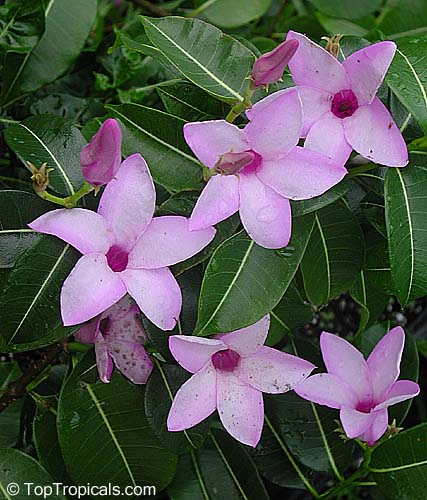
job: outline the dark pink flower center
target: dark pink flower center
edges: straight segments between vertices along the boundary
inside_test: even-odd
[[[126,269],[128,262],[128,255],[127,251],[116,245],[112,245],[106,255],[108,264],[114,272],[120,272]]]
[[[361,403],[360,401],[356,407],[356,410],[361,412],[364,413],[370,413],[374,406],[377,406],[371,401],[362,401]]]
[[[261,163],[262,158],[259,154],[252,150],[246,150],[248,151],[236,152],[229,152],[222,155],[220,157],[214,168],[219,173],[223,175],[234,175],[241,172],[252,173],[256,171]]]
[[[339,118],[345,118],[353,115],[353,113],[357,110],[358,106],[358,102],[356,97],[352,90],[348,89],[349,90],[344,90],[337,93],[333,97],[331,110],[333,114]]]
[[[255,173],[258,169],[261,164],[262,160],[262,158],[259,154],[252,150],[250,151],[254,154],[254,158],[252,162],[244,167],[241,171],[243,173],[249,174],[251,173]]]
[[[212,355],[212,362],[215,368],[218,370],[226,372],[233,372],[238,365],[240,361],[240,355],[236,352],[230,349],[219,351]]]

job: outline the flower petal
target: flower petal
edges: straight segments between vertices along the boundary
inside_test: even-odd
[[[303,129],[301,133],[301,137],[306,137],[311,127],[327,113],[330,112],[332,103],[333,95],[327,92],[312,87],[302,86],[297,87],[302,102],[303,114]]]
[[[103,217],[95,212],[80,208],[75,208],[71,209],[60,209],[49,211],[27,225],[32,229],[39,232],[56,236],[70,244],[83,254],[90,253],[107,253],[109,248],[114,242],[114,235]]]
[[[315,367],[313,364],[303,359],[269,347],[261,346],[257,352],[246,357],[241,358],[238,373],[238,378],[254,388],[267,393],[276,394],[286,392],[294,388],[296,384],[303,381],[312,371]]]
[[[147,336],[140,318],[140,311],[138,307],[128,294],[107,310],[102,315],[102,319],[109,317],[108,318],[108,323],[110,326],[108,335],[103,335],[109,338],[119,339],[141,343],[145,343]]]
[[[228,347],[220,340],[193,336],[179,335],[169,336],[169,348],[176,361],[185,369],[190,372],[195,373],[202,369],[215,353]]]
[[[105,256],[101,254],[88,254],[81,257],[63,284],[61,292],[61,312],[64,325],[69,326],[85,322],[101,313],[118,301],[126,294],[126,288],[118,274],[113,272],[109,267]]]
[[[219,159],[220,156],[228,152],[241,152],[249,149],[247,142],[243,133],[237,126],[229,123],[224,120],[214,120],[210,121],[188,123],[184,125],[184,136],[187,143],[200,162],[209,167],[213,168]]]
[[[286,40],[296,39],[299,43],[299,47],[289,64],[289,68],[296,85],[303,85],[313,87],[330,92],[334,94],[341,90],[348,89],[349,85],[344,69],[339,61],[328,52],[305,36],[292,30],[288,32]]]
[[[217,372],[217,406],[221,422],[226,430],[236,439],[244,444],[254,447],[258,444],[262,432],[264,417],[263,397],[261,392],[243,383],[233,374],[229,374],[222,372]]]
[[[239,210],[239,203],[238,178],[234,175],[226,176],[216,175],[208,181],[197,201],[190,218],[189,226],[192,231],[207,228],[229,217]]]
[[[379,410],[412,398],[418,395],[420,391],[419,385],[415,382],[408,380],[398,380],[391,386],[387,393],[385,397],[385,401],[377,405],[374,409]]]
[[[211,415],[216,410],[216,396],[217,390],[216,371],[210,362],[200,371],[194,374],[189,380],[184,383],[175,395],[167,420],[167,426],[169,431],[181,431],[193,427]]]
[[[377,416],[375,412],[368,413],[364,413],[350,408],[344,408],[340,410],[340,419],[343,426],[345,432],[348,438],[353,439],[358,437],[366,431],[372,425],[375,420],[376,416]]]
[[[85,344],[94,344],[98,331],[99,323],[102,317],[96,317],[83,325],[74,335],[75,339],[79,342]]]
[[[92,138],[89,144],[83,147],[80,156],[80,162],[82,171],[85,178],[89,183],[96,185],[103,185],[109,182],[116,174],[120,166],[121,160],[121,147],[122,135],[120,127],[116,119],[108,118],[101,126],[98,132]]]
[[[272,158],[288,153],[298,142],[302,128],[302,107],[300,98],[296,88],[294,90],[281,94],[278,98],[264,106],[258,105],[255,112],[253,109],[251,115],[251,120],[244,129],[244,133],[251,148],[258,153],[264,158]]]
[[[109,223],[115,235],[118,246],[128,251],[132,248],[137,239],[141,235],[152,219],[155,206],[155,190],[151,175],[144,159],[140,154],[133,154],[124,161],[114,179],[108,183],[100,200],[98,211]]]
[[[326,332],[322,332],[320,339],[320,344],[323,358],[326,367],[329,373],[335,375],[348,385],[358,397],[359,401],[367,401],[372,399],[372,392],[370,376],[368,366],[361,352],[344,339],[336,335]]]
[[[348,171],[338,162],[329,158],[321,153],[297,146],[286,156],[274,161],[264,161],[261,168],[257,171],[256,175],[261,181],[283,197],[296,200],[307,199],[320,195],[341,181]]]
[[[381,438],[386,431],[388,426],[388,413],[386,408],[375,413],[376,417],[372,424],[360,437],[361,440],[368,443],[371,446],[377,441]]]
[[[240,174],[239,186],[240,200],[240,215],[242,223],[249,236],[259,245],[265,248],[281,248],[287,245],[290,239],[291,233],[291,209],[289,200],[281,196],[269,187],[262,183],[256,174]]]
[[[344,165],[351,154],[352,149],[345,138],[342,120],[335,117],[332,113],[328,112],[312,126],[307,136],[304,147],[311,150],[316,151],[334,159],[339,165]]]
[[[180,314],[182,305],[182,297],[180,288],[173,275],[168,268],[162,268],[158,269],[127,269],[119,274],[126,285],[128,293],[134,298],[142,312],[147,316],[150,321],[163,330],[172,330],[176,324]]]
[[[107,343],[110,354],[113,359],[115,364],[120,371],[125,376],[135,384],[145,384],[147,381],[152,371],[154,366],[153,362],[147,353],[143,345],[133,341],[126,341],[122,339],[113,339],[109,336]]]
[[[109,383],[110,379],[113,369],[113,361],[108,351],[108,348],[104,338],[101,333],[98,333],[95,344],[95,352],[98,372],[100,377],[101,381],[105,383]]]
[[[294,390],[300,396],[310,401],[336,409],[345,408],[353,408],[357,405],[358,399],[356,395],[347,384],[342,381],[339,377],[328,373],[322,373],[313,375],[297,385]]]
[[[344,119],[343,123],[345,136],[349,144],[360,154],[376,163],[391,166],[402,167],[408,163],[408,153],[406,144],[401,133],[386,107],[378,98],[374,98],[371,104],[359,107],[352,116]]]
[[[389,41],[383,41],[364,48],[352,54],[344,60],[342,64],[345,70],[351,85],[351,89],[357,97],[359,106],[371,103],[377,92],[393,59],[396,49],[396,43]]]
[[[378,343],[373,350],[368,358],[367,362],[371,376],[373,391],[373,397],[374,401],[382,402],[385,398],[386,394],[394,383],[398,378],[400,371],[400,364],[404,346],[405,338],[405,333],[401,327],[395,327],[386,334]]]
[[[267,337],[270,324],[270,317],[268,313],[267,315],[257,322],[247,327],[225,334],[215,336],[216,339],[219,339],[226,344],[229,348],[238,352],[242,356],[254,353],[263,345]]]
[[[151,269],[167,267],[187,259],[198,253],[210,243],[215,236],[216,230],[212,227],[197,231],[190,231],[189,226],[189,218],[178,216],[165,216],[153,218],[151,222],[143,234],[138,240],[129,255],[128,268],[140,268]]]

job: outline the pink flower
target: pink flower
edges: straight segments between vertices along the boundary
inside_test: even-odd
[[[83,254],[63,284],[61,292],[61,312],[64,325],[72,325],[84,322],[98,315],[120,300],[127,293],[133,297],[144,314],[161,329],[169,330],[174,327],[181,310],[182,298],[180,289],[168,266],[187,259],[201,250],[213,239],[216,231],[212,228],[197,232],[190,232],[188,218],[175,216],[153,218],[155,206],[155,191],[151,175],[144,159],[137,153],[125,159],[115,177],[106,187],[100,200],[98,213],[80,208],[54,210],[43,215],[28,225],[33,229],[40,232],[54,235],[71,244]]]
[[[305,146],[345,162],[353,149],[365,157],[377,163],[390,166],[405,166],[408,162],[408,154],[405,142],[397,126],[389,112],[376,95],[395,53],[396,45],[390,41],[384,41],[371,45],[352,54],[341,63],[322,47],[314,43],[302,34],[290,31],[286,40],[298,40],[299,46],[289,65],[291,73],[300,93],[303,105],[304,117],[303,137],[306,137]]]
[[[295,390],[300,396],[316,403],[340,410],[340,418],[346,434],[349,438],[358,438],[372,445],[387,431],[388,419],[387,407],[416,396],[419,392],[419,385],[409,380],[397,380],[400,372],[400,363],[404,345],[405,335],[402,327],[396,327],[388,332],[378,343],[366,361],[361,353],[347,341],[330,333],[322,332],[320,339],[322,354],[328,373],[316,374],[299,384]]]
[[[251,446],[256,446],[261,436],[264,418],[263,399],[262,392],[277,394],[289,391],[299,382],[309,375],[315,367],[307,361],[263,345],[268,333],[270,318],[266,315],[263,319],[251,326],[212,339],[193,336],[178,335],[170,337],[169,346],[174,357],[183,368],[194,374],[176,393],[167,421],[168,431],[181,431],[194,426],[209,416],[217,409],[222,423],[227,431],[236,439]]]
[[[302,114],[300,98],[296,89],[287,90],[274,100],[268,103],[268,98],[257,103],[247,114],[250,121],[243,130],[223,120],[189,123],[184,126],[185,139],[199,160],[211,169],[224,174],[211,177],[197,202],[190,219],[190,230],[201,230],[222,221],[239,210],[243,225],[252,239],[264,248],[280,248],[288,244],[291,232],[291,212],[290,199],[307,199],[321,194],[339,182],[346,175],[346,170],[340,163],[314,151],[297,146],[302,126]]]
[[[279,81],[283,74],[284,70],[295,53],[298,47],[298,40],[288,40],[279,45],[271,51],[264,54],[257,59],[252,70],[251,75],[255,87],[266,85]]]
[[[91,140],[82,150],[80,156],[80,163],[84,178],[91,184],[97,186],[101,186],[112,180],[116,174],[121,164],[121,147],[122,135],[120,127],[118,123],[115,119],[107,119],[101,126],[97,133],[93,136]]]
[[[88,323],[82,326],[75,336],[77,340],[83,343],[95,344],[95,350],[99,375],[104,384],[109,382],[113,368],[113,362],[120,371],[135,384],[145,384],[153,368],[153,362],[146,352],[143,345],[147,337],[142,325],[139,315],[140,311],[129,297],[125,297]]]

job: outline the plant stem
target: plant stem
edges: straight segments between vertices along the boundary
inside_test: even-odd
[[[79,200],[87,194],[94,190],[94,186],[85,181],[83,185],[77,192],[70,196],[65,198],[61,198],[51,194],[47,191],[35,192],[43,199],[62,206],[66,208],[75,208],[77,205],[78,200]]]
[[[367,172],[374,169],[378,167],[379,166],[373,163],[367,163],[367,164],[356,167],[351,168],[349,171],[348,177],[355,177],[360,174],[363,173]]]
[[[233,123],[236,118],[243,112],[248,109],[252,108],[251,99],[252,95],[255,89],[251,86],[251,81],[249,81],[245,93],[243,101],[239,102],[239,103],[232,107],[225,119],[228,123]]]

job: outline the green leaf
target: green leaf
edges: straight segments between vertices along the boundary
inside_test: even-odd
[[[351,0],[309,0],[318,10],[327,15],[338,18],[349,19],[355,19],[367,16],[377,10],[381,4],[381,0],[360,0],[356,3]]]
[[[313,227],[313,218],[309,215],[294,220],[292,237],[288,246],[281,250],[269,250],[259,246],[242,231],[224,242],[217,248],[208,264],[204,277],[199,302],[199,315],[195,334],[205,336],[215,333],[230,332],[255,323],[277,305],[288,287],[300,263]]]
[[[406,37],[398,40],[398,47],[395,56],[386,77],[386,82],[393,92],[406,108],[410,111],[425,133],[427,133],[427,67],[424,59],[424,55],[427,50],[427,35],[417,37]]]
[[[14,59],[7,58],[5,64],[6,72],[4,79],[3,93],[1,101],[5,105],[10,105],[22,94],[28,94],[55,80],[65,72],[80,53],[91,30],[96,14],[97,0],[75,0],[71,3],[67,0],[50,0],[46,8],[45,32],[36,47],[23,58],[18,54],[10,53]]]
[[[412,35],[419,35],[427,32],[427,12],[425,0],[397,0],[386,9],[381,17],[381,21],[378,26],[378,29],[387,35],[390,39],[397,39],[401,37]]]
[[[22,0],[19,2],[8,2],[7,4],[0,6],[0,52],[9,50],[26,53],[32,49],[37,43],[44,30],[45,15],[42,2],[30,0]]]
[[[21,425],[21,412],[24,399],[19,399],[15,401],[0,413],[0,447],[14,447],[17,443],[20,435]],[[16,361],[10,362],[3,361],[0,365],[0,391],[5,391],[11,383],[18,379],[22,374],[19,366]]]
[[[418,381],[419,371],[419,361],[418,352],[414,337],[409,332],[405,332],[405,344],[401,362],[399,379]],[[379,323],[372,326],[361,335],[357,343],[359,348],[366,358],[367,358],[373,349],[390,328],[386,323]],[[395,419],[399,425],[403,422],[407,414],[412,403],[413,399],[409,399],[389,408],[389,423]]]
[[[192,450],[201,446],[209,428],[210,420],[205,420],[196,426],[184,432],[169,432],[166,425],[167,419],[173,398],[180,387],[190,378],[191,374],[187,372],[179,366],[173,365],[167,365],[156,361],[156,367],[150,376],[146,387],[145,396],[145,409],[147,420],[156,436],[157,436],[164,446],[179,454]]]
[[[13,269],[9,273],[0,296],[0,315],[2,319],[2,330],[0,336],[0,350],[7,352],[29,350],[48,345],[72,333],[73,329],[63,327],[60,315],[59,297],[61,286],[76,262],[78,255],[76,250],[56,238],[46,235],[38,235],[34,243],[24,252],[18,258]]]
[[[370,467],[371,472],[380,489],[387,497],[402,500],[411,500],[424,498],[427,487],[427,451],[426,444],[427,422],[403,432],[383,443],[374,450]]]
[[[60,396],[57,425],[60,445],[68,473],[75,484],[106,484],[111,483],[122,487],[148,484],[154,486],[160,490],[168,484],[174,475],[177,461],[176,455],[162,447],[147,422],[144,410],[144,387],[131,384],[116,371],[112,376],[110,384],[103,384],[99,380],[93,355],[90,351],[80,362],[64,385]]]
[[[45,161],[50,169],[54,167],[54,171],[50,172],[49,177],[50,183],[49,187],[56,193],[63,196],[68,196],[73,194],[80,188],[84,181],[80,168],[80,151],[86,143],[80,131],[67,120],[61,117],[53,115],[32,116],[16,125],[9,126],[5,131],[5,138],[10,148],[14,151],[28,169],[27,161],[31,161],[38,169]]]
[[[245,89],[247,85],[246,79],[252,68],[255,58],[252,52],[238,41],[223,33],[215,27],[197,19],[186,19],[178,17],[169,17],[158,19],[142,17],[142,21],[149,39],[177,69],[196,85],[202,88],[215,97],[228,102],[243,101]]]
[[[242,26],[264,15],[270,7],[272,0],[234,0],[231,2],[228,0],[208,0],[192,12],[192,16],[201,15],[209,22],[218,26],[228,28]]]
[[[321,195],[307,200],[296,201],[292,201],[292,215],[295,217],[311,213],[324,207],[338,200],[346,194],[350,187],[350,183],[346,178],[343,181]]]
[[[2,497],[6,500],[27,500],[28,498],[35,497],[34,487],[47,488],[52,487],[53,491],[49,498],[57,500],[67,500],[65,496],[61,494],[55,494],[55,487],[52,486],[53,480],[35,459],[15,449],[0,449],[0,490]],[[17,494],[8,494],[7,487],[10,483],[15,483],[19,486]]]
[[[203,447],[190,455],[184,455],[180,459],[174,480],[168,487],[167,492],[172,500],[202,499],[207,500],[223,499],[232,500],[265,500],[269,498],[255,465],[243,446],[223,431],[218,429],[212,429],[210,434]]]
[[[182,132],[185,121],[181,119],[158,110],[135,104],[124,104],[116,106],[108,105],[106,107],[114,117],[118,118],[123,126],[123,153],[127,156],[136,152],[142,152],[149,166],[153,177],[155,181],[171,191],[178,191],[188,189],[197,189],[201,188],[202,170],[200,163],[194,158],[185,142]]]
[[[394,291],[403,307],[412,300],[427,294],[427,239],[425,225],[427,210],[427,199],[425,195],[427,188],[427,169],[412,162],[405,169],[393,168],[388,169],[385,182],[385,196],[386,218],[392,279],[394,284]]]
[[[331,299],[348,290],[357,278],[363,266],[365,254],[363,235],[359,225],[350,210],[342,202],[335,202],[316,212],[314,229],[312,233],[305,253],[301,263],[301,269],[306,295],[311,302],[318,306],[324,305]]]
[[[186,82],[157,87],[157,91],[168,113],[176,116],[188,121],[198,121],[209,120],[217,118],[223,118],[227,113],[224,103],[215,99],[199,88]]]

